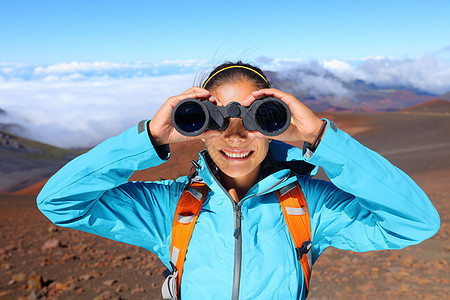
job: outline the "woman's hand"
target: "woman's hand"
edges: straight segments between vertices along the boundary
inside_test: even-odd
[[[291,112],[291,124],[285,132],[278,136],[268,137],[271,138],[290,143],[295,142],[301,142],[305,141],[312,144],[317,136],[323,123],[323,121],[319,118],[306,106],[298,100],[291,94],[283,92],[277,89],[272,88],[268,89],[264,89],[252,92],[253,93],[242,102],[242,106],[250,106],[255,100],[270,97],[274,97],[283,101],[288,105]]]
[[[151,136],[152,142],[155,147],[160,145],[173,143],[196,139],[204,139],[216,135],[220,135],[220,131],[214,131],[208,130],[198,136],[188,137],[181,134],[173,127],[171,116],[174,108],[179,102],[185,99],[192,98],[210,101],[217,105],[215,98],[206,90],[199,87],[193,87],[186,91],[180,95],[171,97],[165,102],[155,115],[153,119],[148,123],[148,129]]]

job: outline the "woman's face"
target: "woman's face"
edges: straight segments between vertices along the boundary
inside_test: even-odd
[[[205,142],[208,152],[213,160],[223,173],[230,177],[244,180],[247,178],[255,178],[260,169],[260,165],[266,156],[269,148],[269,139],[256,136],[256,134],[248,131],[243,127],[241,118],[230,118],[228,127],[221,135],[206,139]],[[231,102],[235,101],[240,103],[254,91],[259,89],[249,81],[238,81],[238,82],[223,85],[211,91],[211,94],[224,106]]]

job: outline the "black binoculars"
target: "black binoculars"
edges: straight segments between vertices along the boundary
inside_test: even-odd
[[[256,130],[267,136],[275,136],[281,134],[289,127],[291,119],[291,113],[286,103],[279,99],[275,98],[266,98],[254,101],[249,107],[245,107],[236,102],[231,102],[225,106],[218,106],[209,101],[201,101],[197,99],[190,98],[181,101],[176,105],[172,112],[172,122],[175,129],[183,135],[188,136],[197,136],[207,130],[218,130],[222,131],[226,130],[229,124],[229,118],[241,118],[245,129],[249,131]]]

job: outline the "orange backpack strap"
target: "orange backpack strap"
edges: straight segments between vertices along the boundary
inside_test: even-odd
[[[290,233],[295,245],[297,253],[297,257],[300,261],[304,275],[306,287],[308,293],[312,265],[311,246],[311,233],[310,218],[307,205],[306,200],[298,182],[294,182],[284,187],[277,191],[277,195],[283,212],[284,217]]]
[[[170,292],[172,298],[167,299],[176,299],[179,294],[179,291],[185,258],[187,250],[193,230],[208,191],[206,184],[196,182],[192,182],[186,186],[178,202],[172,226],[172,233],[170,253],[171,253],[172,277],[176,278],[176,287],[173,286],[175,282],[168,283],[172,285],[171,289],[176,289]],[[176,295],[173,294],[176,290]]]

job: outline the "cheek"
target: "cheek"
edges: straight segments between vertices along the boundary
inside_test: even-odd
[[[260,143],[258,146],[258,151],[257,158],[262,161],[266,156],[268,152],[269,148],[269,142],[270,141],[266,140],[261,142]]]
[[[222,159],[220,152],[217,150],[219,149],[217,145],[218,143],[217,139],[218,138],[214,137],[206,140],[205,143],[206,148],[211,158],[216,164],[219,168],[223,167],[223,164],[228,162],[225,161],[227,160]]]
[[[215,138],[208,138],[210,139],[206,139],[205,142],[206,149],[207,149],[210,155],[214,152],[214,149],[218,148],[214,146],[215,144]]]

